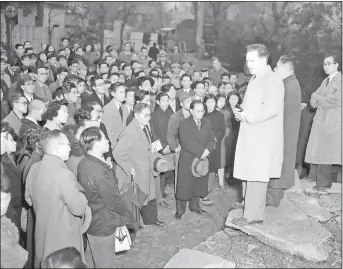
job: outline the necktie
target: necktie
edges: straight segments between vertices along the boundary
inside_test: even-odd
[[[122,121],[123,119],[123,111],[121,106],[120,105],[119,111]]]
[[[143,129],[144,132],[150,144],[150,138],[148,133],[149,131],[148,132],[146,125]]]
[[[102,95],[101,98],[102,105],[104,105],[104,95]]]
[[[199,131],[201,128],[201,121],[199,120],[197,120],[197,124]]]
[[[326,83],[326,88],[328,86],[330,79],[330,77],[328,77]]]

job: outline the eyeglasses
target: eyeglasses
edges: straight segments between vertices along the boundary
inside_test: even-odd
[[[107,83],[103,82],[101,83],[95,85],[97,86],[103,86]]]
[[[329,66],[337,63],[323,63],[323,66]]]
[[[200,114],[205,113],[205,110],[194,110],[195,112]]]
[[[38,73],[38,75],[49,75],[49,72],[45,72],[47,73]]]

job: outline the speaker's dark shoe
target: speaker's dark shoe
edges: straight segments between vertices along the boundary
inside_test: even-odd
[[[182,218],[182,214],[178,213],[176,213],[175,216],[176,219],[179,220]]]

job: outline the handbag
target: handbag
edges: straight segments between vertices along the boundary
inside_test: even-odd
[[[130,203],[132,203],[141,209],[148,196],[149,195],[145,194],[133,180],[133,178],[131,175],[131,183],[124,184],[120,191],[120,193],[124,201],[129,204]]]
[[[128,230],[126,226],[121,226],[123,227],[117,227],[115,233],[115,253],[126,251],[131,249],[132,243],[130,235]]]

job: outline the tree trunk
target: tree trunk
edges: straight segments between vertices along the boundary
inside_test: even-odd
[[[42,1],[38,2],[37,3],[37,11],[36,22],[36,26],[43,26],[44,16],[44,12],[45,2],[40,2]]]
[[[126,20],[123,20],[121,24],[120,33],[120,42],[119,51],[123,50],[122,49],[123,43],[123,35],[125,27],[127,23]]]

